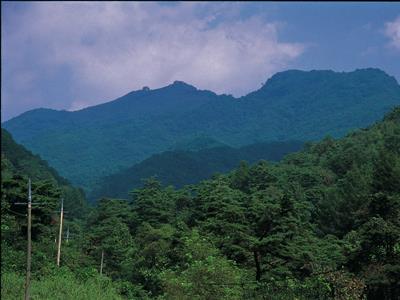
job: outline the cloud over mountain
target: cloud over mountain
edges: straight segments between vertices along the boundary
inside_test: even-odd
[[[259,16],[239,17],[235,11],[240,5],[189,3],[170,4],[119,2],[80,3],[60,2],[37,2],[24,6],[3,31],[4,41],[4,56],[3,61],[10,77],[9,81],[11,86],[4,95],[6,103],[10,101],[31,101],[36,96],[30,90],[41,77],[65,76],[66,83],[74,82],[76,98],[65,107],[73,110],[104,101],[126,92],[146,86],[153,88],[165,85],[176,79],[184,80],[202,89],[209,89],[219,93],[230,93],[238,96],[256,88],[271,75],[284,67],[304,51],[304,46],[298,43],[282,42],[278,39],[280,24],[266,21]]]
[[[391,22],[387,22],[385,25],[385,34],[389,37],[391,41],[390,44],[397,49],[400,50],[400,14],[395,20]]]

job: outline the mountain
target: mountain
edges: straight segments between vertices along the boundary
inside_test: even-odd
[[[198,151],[204,149],[214,148],[221,147],[228,147],[227,145],[207,136],[201,135],[197,135],[199,136],[196,136],[185,139],[178,141],[169,149],[167,150],[172,151],[178,150],[189,151]]]
[[[216,172],[226,172],[238,166],[241,161],[246,161],[252,163],[263,158],[270,161],[278,161],[286,154],[300,150],[303,144],[302,142],[294,141],[289,142],[282,142],[260,143],[249,145],[238,149],[226,146],[205,149],[197,151],[186,151],[182,150],[168,151],[154,155],[147,159],[131,167],[101,179],[97,185],[97,187],[88,197],[93,200],[103,197],[127,198],[130,191],[143,185],[143,180],[154,176],[165,185],[172,185],[179,188],[185,185],[193,184],[212,176]]]
[[[339,139],[327,137],[317,143],[307,143],[302,151],[288,155],[278,163],[260,161],[252,165],[244,164],[226,174],[220,174],[183,189],[164,187],[156,180],[149,180],[131,195],[131,202],[120,199],[101,199],[86,218],[74,221],[66,220],[71,228],[72,238],[62,243],[61,269],[56,266],[54,237],[57,233],[58,223],[52,216],[59,203],[59,193],[47,184],[35,180],[33,186],[33,199],[45,205],[33,208],[32,231],[32,299],[262,299],[269,295],[268,299],[400,299],[400,120],[400,105],[380,121],[366,128],[354,131]],[[2,156],[1,239],[2,299],[23,299],[26,261],[26,208],[15,204],[26,200],[26,180],[9,167],[10,161]],[[30,154],[21,152],[25,161],[35,160]],[[103,257],[104,265],[101,275],[96,271]],[[28,167],[23,172],[32,172]]]
[[[98,179],[133,165],[155,154],[172,149],[182,141],[189,141],[200,136],[208,138],[231,147],[239,147],[257,142],[301,140],[317,140],[328,134],[338,138],[351,130],[369,125],[380,118],[394,106],[400,104],[400,87],[395,79],[379,69],[363,69],[351,72],[315,71],[303,71],[291,70],[275,74],[258,90],[240,98],[224,95],[218,95],[209,91],[200,90],[183,82],[177,81],[170,85],[159,89],[151,90],[147,88],[132,92],[113,101],[74,112],[39,109],[29,111],[4,123],[3,126],[12,133],[15,139],[33,152],[39,154],[64,176],[72,182],[90,191]]]
[[[21,173],[25,174],[33,180],[50,180],[57,184],[70,184],[67,180],[59,175],[56,170],[49,166],[47,162],[41,159],[40,156],[32,154],[32,153],[21,145],[17,144],[14,140],[9,132],[2,128],[1,133],[1,151],[2,159],[7,160],[15,171]]]
[[[88,207],[83,190],[72,186],[69,181],[59,175],[56,170],[49,166],[47,162],[41,159],[40,156],[32,154],[32,153],[21,145],[16,143],[9,132],[2,128],[1,133],[1,153],[2,175],[2,188],[9,183],[8,181],[10,180],[27,182],[27,178],[31,179],[33,183],[38,182],[47,182],[56,189],[58,189],[64,199],[66,208],[69,212],[69,216],[74,217],[80,217],[87,211]],[[10,184],[14,185],[15,183]]]

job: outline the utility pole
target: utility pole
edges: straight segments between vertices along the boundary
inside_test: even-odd
[[[67,229],[66,240],[67,245],[69,241],[69,234],[70,236],[69,227],[68,225]]]
[[[60,217],[59,234],[58,244],[57,257],[57,266],[60,266],[61,246],[62,232],[63,220],[63,216],[64,212],[63,203],[64,199],[62,197],[61,199],[61,208]]]
[[[32,205],[31,184],[31,179],[29,179],[28,184],[28,217],[27,236],[28,240],[27,253],[27,271],[26,275],[25,294],[25,300],[29,300],[30,296],[30,291],[31,261],[31,248],[32,250],[31,243],[31,215]]]
[[[16,202],[13,204],[18,205],[27,205],[27,212],[28,210],[27,217],[28,217],[27,224],[27,260],[26,275],[25,290],[25,294],[24,298],[25,300],[29,300],[30,298],[30,290],[31,268],[31,264],[32,242],[31,238],[32,220],[32,205],[45,205],[45,203],[32,203],[32,195],[31,180],[29,177],[28,184],[28,202],[22,202],[24,203]]]
[[[74,239],[74,235],[76,234],[70,232],[70,226],[68,223],[67,228],[67,230],[65,234],[63,236],[67,244],[68,244],[70,239],[72,240]],[[64,214],[68,213],[66,212],[68,211],[64,211]]]
[[[103,268],[104,254],[104,250],[102,250],[101,258],[100,271],[100,275],[102,275]]]

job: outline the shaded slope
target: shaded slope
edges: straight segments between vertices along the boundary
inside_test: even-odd
[[[16,140],[44,158],[65,177],[89,191],[98,179],[130,166],[147,158],[153,154],[172,149],[180,141],[192,139],[200,135],[230,146],[237,147],[264,141],[317,140],[328,134],[338,138],[351,130],[369,125],[380,118],[395,105],[400,103],[400,87],[394,78],[377,69],[365,69],[352,72],[314,71],[307,72],[293,70],[279,73],[270,78],[261,89],[238,99],[224,95],[217,95],[209,91],[202,91],[182,82],[176,82],[169,86],[154,90],[145,89],[130,93],[114,101],[74,112],[58,111],[41,109],[28,112],[7,122],[3,125],[15,136]]]
[[[31,152],[15,142],[9,132],[2,128],[1,135],[1,149],[2,171],[2,183],[8,179],[6,178],[18,178],[18,180],[31,178],[32,182],[45,181],[50,182],[52,185],[61,189],[62,197],[64,197],[66,207],[69,212],[69,217],[81,217],[86,212],[88,207],[83,190],[72,186],[67,180],[59,175],[56,170],[50,167],[47,162],[43,160],[37,155],[33,155]]]
[[[164,185],[172,185],[176,187],[181,187],[188,184],[193,184],[209,177],[218,172],[225,172],[229,171],[238,165],[243,160],[251,163],[261,159],[265,159],[273,161],[278,161],[286,154],[300,150],[303,144],[302,142],[293,141],[291,142],[278,142],[254,144],[237,149],[228,146],[199,150],[201,151],[185,151],[181,150],[169,151],[154,155],[147,159],[127,169],[104,178],[98,183],[98,188],[89,196],[93,200],[104,197],[128,198],[128,192],[142,185],[144,179],[154,176],[158,178]]]

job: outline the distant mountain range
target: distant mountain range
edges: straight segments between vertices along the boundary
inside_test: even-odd
[[[151,90],[147,88],[132,92],[113,101],[74,112],[38,109],[27,112],[2,124],[14,137],[20,143],[49,162],[60,174],[90,192],[100,178],[130,167],[154,154],[187,144],[207,148],[222,144],[232,147],[237,147],[265,141],[317,140],[328,134],[338,138],[351,130],[369,125],[380,118],[393,107],[400,104],[400,87],[395,78],[378,69],[363,69],[350,72],[316,71],[303,71],[291,70],[275,74],[258,90],[240,98],[224,95],[218,95],[210,91],[200,90],[183,82],[177,81],[170,85],[159,89]],[[200,137],[204,140],[200,143],[195,141]]]
[[[177,150],[173,151],[167,151],[160,154],[156,154],[145,160],[131,167],[101,179],[92,193],[89,194],[90,201],[97,200],[102,197],[121,198],[127,198],[130,191],[143,185],[143,180],[151,177],[155,177],[164,185],[171,185],[180,188],[185,185],[197,183],[210,177],[215,173],[222,173],[227,172],[237,167],[241,161],[252,163],[262,159],[270,161],[278,161],[283,158],[286,154],[301,150],[303,143],[296,141],[290,142],[282,142],[260,143],[249,145],[238,149],[226,146],[222,146],[194,151]]]

